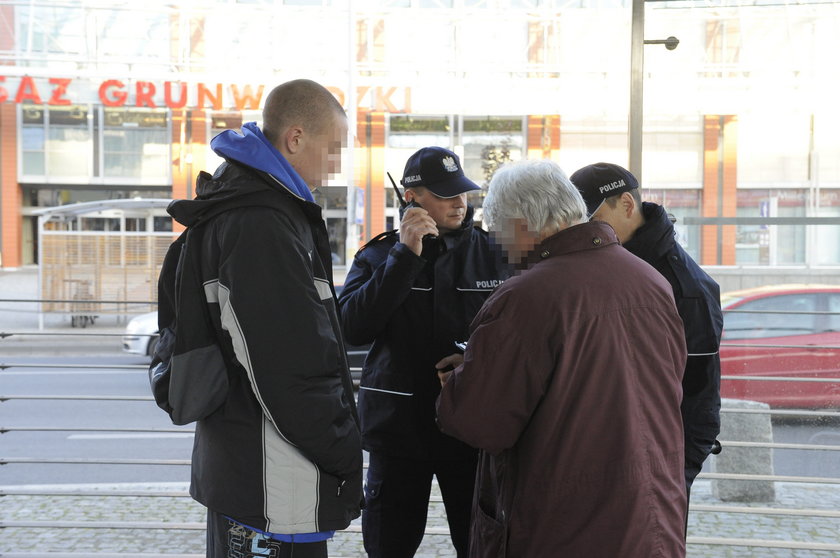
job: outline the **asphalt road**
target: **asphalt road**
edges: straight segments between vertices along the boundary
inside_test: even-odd
[[[778,475],[789,476],[840,477],[840,451],[815,451],[780,449],[774,449],[774,473]],[[773,429],[774,443],[787,443],[836,446],[840,447],[840,419],[834,418],[814,418],[812,419],[790,419],[774,422]]]
[[[164,412],[151,401],[118,400],[16,399],[15,396],[92,396],[96,397],[119,396],[150,397],[145,368],[108,368],[112,366],[146,366],[147,359],[117,354],[113,356],[89,357],[37,357],[11,356],[0,360],[20,365],[0,371],[0,394],[8,398],[0,406],[0,425],[7,432],[0,437],[0,457],[33,460],[37,462],[9,463],[0,469],[0,485],[109,482],[186,482],[189,478],[189,467],[184,465],[130,464],[114,464],[96,463],[104,460],[189,461],[192,442],[191,427],[174,427]],[[37,463],[38,460],[63,460],[91,460],[85,464]],[[82,368],[52,368],[44,365],[68,365]]]

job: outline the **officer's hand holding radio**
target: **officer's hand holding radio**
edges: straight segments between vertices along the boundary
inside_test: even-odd
[[[419,206],[416,202],[412,201],[406,205],[405,211],[400,226],[400,241],[416,254],[419,256],[423,249],[422,241],[425,236],[430,235],[435,237],[438,236],[439,232],[435,222],[425,209]]]

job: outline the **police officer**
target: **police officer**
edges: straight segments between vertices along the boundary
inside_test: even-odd
[[[414,153],[407,162],[401,183],[405,188],[405,207],[399,229],[377,236],[357,252],[340,298],[342,323],[348,342],[355,345],[372,344],[363,369],[359,394],[359,407],[364,448],[370,453],[362,524],[365,548],[371,558],[401,558],[414,556],[424,534],[432,477],[438,478],[454,547],[459,557],[466,557],[476,459],[475,449],[441,433],[435,421],[435,401],[441,389],[435,364],[456,351],[455,342],[467,341],[469,324],[494,287],[508,276],[500,255],[491,247],[487,232],[473,225],[473,208],[466,202],[467,193],[481,189],[465,176],[457,154],[440,147],[426,147]]]
[[[676,240],[672,221],[662,206],[641,200],[638,181],[629,171],[615,164],[597,163],[579,169],[570,178],[583,196],[591,219],[607,222],[613,227],[619,240],[626,249],[652,266],[671,284],[678,311],[683,321],[688,355],[683,381],[683,399],[681,404],[685,441],[685,477],[687,494],[707,455],[720,449],[716,439],[720,429],[720,361],[718,353],[723,324],[718,284],[688,255]]]

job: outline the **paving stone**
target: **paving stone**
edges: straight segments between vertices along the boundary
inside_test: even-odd
[[[186,497],[54,496],[13,496],[0,498],[0,518],[5,521],[135,521],[204,524],[205,508]],[[126,529],[60,529],[5,528],[0,531],[0,552],[71,552],[88,554],[94,558],[96,553],[204,554],[204,530]],[[689,516],[688,537],[719,537],[745,539],[753,538],[837,544],[840,531],[840,518],[830,518],[692,511]],[[742,504],[748,507],[783,507],[834,510],[840,509],[840,486],[791,483],[776,483],[777,501],[772,504]],[[689,544],[688,558],[840,558],[840,552],[722,546]],[[353,521],[354,531],[339,532],[329,545],[331,557],[356,558],[365,556],[360,530],[361,520]],[[448,535],[426,534],[415,558],[456,558]],[[692,488],[692,502],[696,505],[731,505],[714,498],[709,480],[698,480]],[[445,512],[440,501],[430,504],[428,527],[446,528]],[[185,486],[170,484],[165,487],[144,485],[149,490],[186,490]],[[103,493],[126,486],[102,487]],[[432,499],[440,497],[435,484]],[[131,485],[131,490],[142,490],[142,486]]]

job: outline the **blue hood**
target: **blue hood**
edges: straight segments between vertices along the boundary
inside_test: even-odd
[[[231,159],[248,166],[268,173],[278,180],[292,193],[307,201],[314,202],[310,189],[298,173],[279,151],[270,143],[258,127],[255,122],[249,122],[242,125],[242,135],[233,130],[225,130],[211,140],[211,147],[215,153],[227,159]]]

